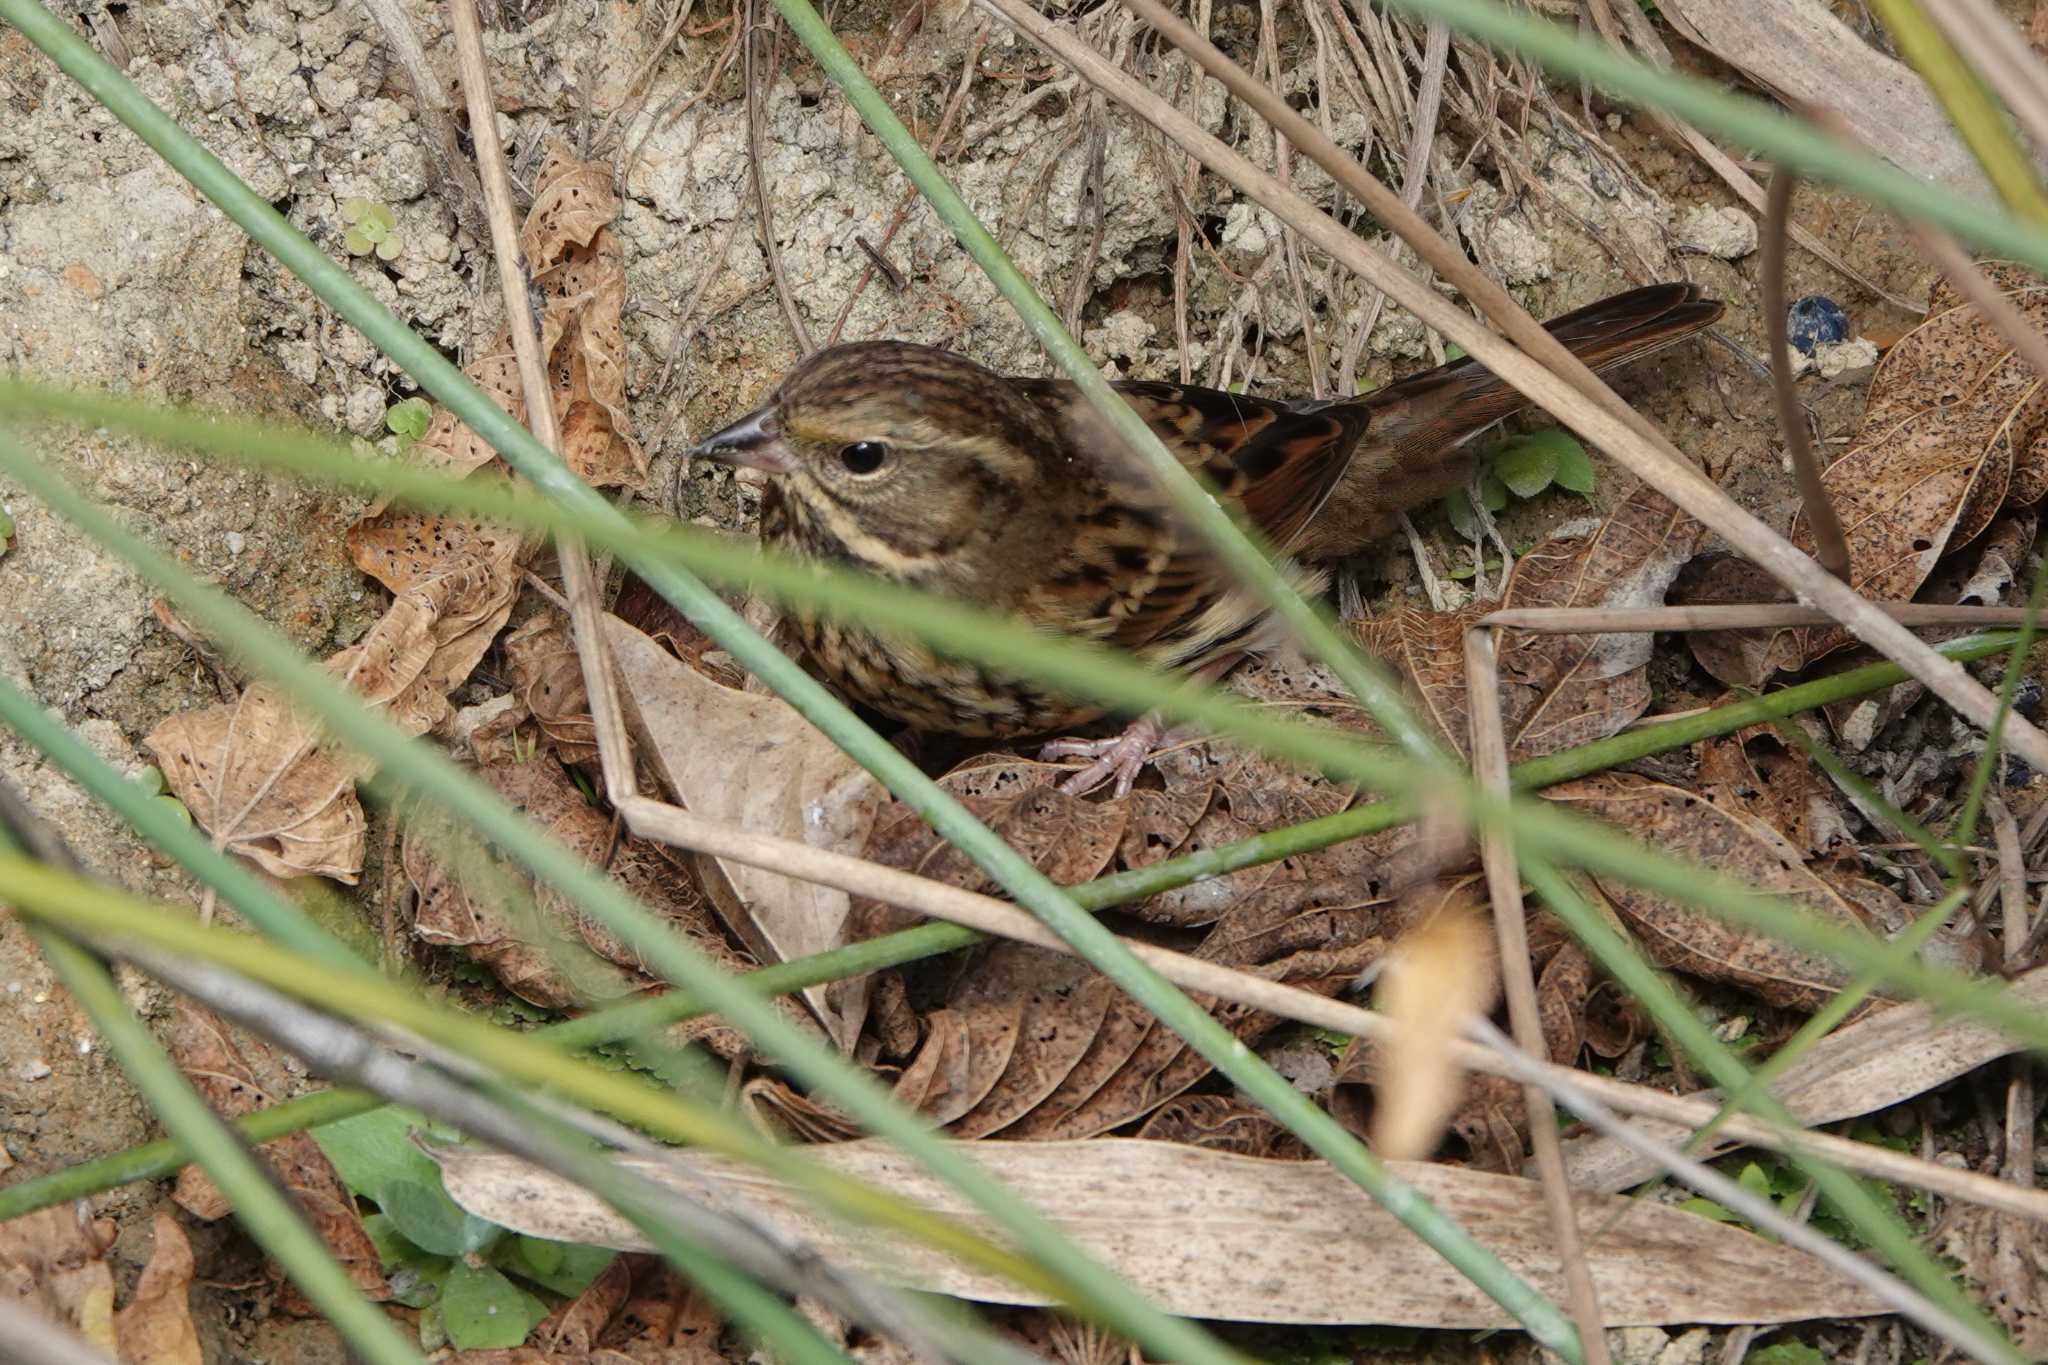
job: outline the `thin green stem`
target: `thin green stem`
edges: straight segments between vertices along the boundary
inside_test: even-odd
[[[180,1140],[227,1199],[239,1222],[329,1320],[352,1350],[375,1365],[423,1365],[423,1359],[383,1312],[370,1303],[254,1156],[191,1087],[159,1043],[127,1004],[110,974],[93,955],[50,928],[38,926],[31,931],[59,977],[164,1127]]]
[[[1524,873],[1550,909],[1562,919],[1599,966],[1631,994],[1728,1095],[1748,1093],[1755,1112],[1793,1134],[1799,1131],[1797,1121],[1768,1090],[1752,1089],[1748,1069],[1689,1008],[1664,977],[1620,938],[1563,874],[1541,856],[1525,856]],[[1893,1210],[1880,1206],[1867,1188],[1847,1172],[1809,1155],[1796,1139],[1787,1145],[1787,1155],[1819,1186],[1823,1198],[1854,1225],[1903,1278],[1970,1330],[1973,1346],[1988,1358],[2017,1364],[2022,1358],[1901,1225]],[[1887,955],[1892,945],[1879,945]]]
[[[1919,0],[1869,0],[1905,60],[1922,77],[1983,170],[1989,183],[2013,212],[2037,224],[2048,225],[2048,201],[2006,113],[1985,83],[1922,9]]]
[[[1531,59],[1552,72],[1573,81],[1589,81],[1630,102],[1669,113],[1811,179],[1854,191],[1904,217],[1934,224],[1994,255],[2023,262],[2048,274],[2048,234],[2023,219],[1902,171],[1864,150],[1847,145],[1751,97],[1734,95],[1707,80],[1651,66],[1615,51],[1602,42],[1581,38],[1564,27],[1492,0],[1384,0],[1389,8],[1445,23],[1458,32]]]

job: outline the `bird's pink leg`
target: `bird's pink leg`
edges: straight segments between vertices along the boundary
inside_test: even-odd
[[[1060,791],[1070,795],[1083,795],[1114,777],[1113,798],[1121,799],[1129,794],[1140,772],[1157,751],[1172,747],[1200,732],[1188,728],[1171,731],[1157,712],[1145,715],[1115,737],[1095,740],[1069,739],[1054,741],[1040,748],[1039,757],[1050,762],[1078,757],[1093,761],[1060,784]],[[1239,651],[1210,661],[1194,669],[1194,676],[1204,681],[1214,681],[1230,671],[1245,655]]]
[[[1118,736],[1096,740],[1070,739],[1051,742],[1040,749],[1039,757],[1049,761],[1077,758],[1092,759],[1091,763],[1061,783],[1060,790],[1070,795],[1084,795],[1112,777],[1116,778],[1113,795],[1120,800],[1130,792],[1140,771],[1169,737],[1166,723],[1154,712],[1132,724]]]

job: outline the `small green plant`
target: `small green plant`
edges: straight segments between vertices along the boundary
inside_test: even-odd
[[[374,252],[378,259],[388,261],[395,259],[403,249],[403,243],[397,232],[395,215],[388,205],[361,196],[345,201],[341,211],[343,221],[349,225],[344,237],[344,244],[353,255],[365,255]]]
[[[157,801],[175,812],[182,822],[188,825],[193,821],[189,811],[182,801],[168,793],[164,776],[159,768],[150,766],[135,774],[132,780],[151,794]]]
[[[1771,1345],[1751,1352],[1747,1358],[1749,1365],[1826,1365],[1827,1359],[1818,1349],[1795,1340]]]
[[[530,1238],[466,1213],[445,1193],[437,1166],[410,1140],[414,1129],[434,1131],[423,1117],[391,1106],[320,1127],[312,1134],[352,1192],[378,1205],[363,1221],[398,1302],[421,1309],[420,1340],[425,1349],[487,1350],[516,1348],[547,1314],[550,1306],[535,1290],[567,1300],[581,1293],[616,1256],[611,1250]]]
[[[1596,487],[1596,472],[1582,444],[1563,428],[1549,428],[1504,441],[1484,454],[1478,490],[1488,514],[1505,510],[1511,497],[1528,500],[1555,486],[1586,496]],[[1478,540],[1482,532],[1466,489],[1447,494],[1442,505],[1454,528],[1467,539]]]
[[[418,396],[402,400],[390,406],[385,415],[385,426],[396,438],[398,452],[402,454],[426,434],[432,419],[432,405]]]

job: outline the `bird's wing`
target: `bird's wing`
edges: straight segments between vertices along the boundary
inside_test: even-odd
[[[1117,598],[1099,637],[1110,643],[1148,650],[1174,666],[1198,661],[1241,642],[1261,614],[1244,594],[1232,592],[1209,549],[1179,525],[1159,492],[1094,410],[1069,384],[1023,379],[1018,387],[1049,410],[1078,458],[1090,462],[1107,495],[1103,507],[1081,509],[1075,547],[1075,574]],[[1116,386],[1184,467],[1203,476],[1227,506],[1239,511],[1272,549],[1283,554],[1340,480],[1369,420],[1366,409],[1353,405],[1306,413],[1279,402],[1175,383],[1140,381]]]

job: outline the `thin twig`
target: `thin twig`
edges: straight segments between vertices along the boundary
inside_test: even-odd
[[[1786,294],[1786,232],[1798,176],[1783,166],[1772,177],[1761,245],[1760,278],[1775,407],[1820,565],[1846,584],[1852,580],[1850,554],[1843,528],[1830,499],[1807,429],[1806,417],[1796,395],[1790,363],[1789,321]]]
[[[1819,609],[1792,604],[1767,603],[1748,605],[1698,605],[1639,608],[1509,608],[1490,613],[1476,624],[1514,628],[1541,634],[1658,632],[1688,632],[1826,624],[1833,618]],[[1983,607],[1936,604],[1878,602],[1871,605],[1905,627],[1919,628],[1951,625],[1979,627],[2023,625],[2028,614],[2024,607]]]
[[[1005,901],[797,841],[742,830],[642,796],[620,807],[629,827],[636,835],[838,889],[996,936],[1068,953],[1061,940],[1030,914]],[[1284,1017],[1360,1037],[1383,1039],[1390,1035],[1386,1021],[1372,1011],[1202,959],[1131,940],[1130,950],[1177,985]],[[1790,1133],[1802,1149],[1854,1171],[1912,1185],[2048,1223],[2048,1194],[2017,1192],[1999,1181],[1820,1132]],[[1716,1104],[1559,1067],[1619,1110],[1694,1129],[1716,1119]],[[1745,1144],[1782,1151],[1789,1135],[1763,1121],[1739,1114],[1723,1123],[1722,1134]],[[1484,1047],[1454,1044],[1455,1061],[1466,1069],[1496,1075],[1508,1074]]]
[[[1599,1301],[1588,1263],[1562,1155],[1555,1110],[1549,1090],[1539,1083],[1524,1083],[1524,1098],[1531,1140],[1557,1251],[1565,1273],[1569,1303],[1589,1365],[1606,1365],[1608,1358]],[[1572,1058],[1550,1058],[1544,1037],[1531,960],[1521,883],[1512,836],[1495,826],[1481,833],[1481,852],[1491,904],[1500,967],[1514,1039],[1524,1055],[1537,1061],[1571,1063]],[[1484,793],[1504,799],[1510,792],[1509,765],[1499,694],[1498,637],[1494,629],[1478,628],[1466,631],[1464,640],[1473,778]]]
[[[1378,283],[1403,306],[1467,350],[1488,369],[1655,487],[1771,575],[1912,674],[1971,722],[1989,729],[1999,708],[1986,689],[1823,570],[1801,551],[1733,501],[1496,285],[1316,128],[1153,0],[1124,0],[1250,104],[1407,242],[1506,332],[1510,341],[1480,326],[1422,282],[1393,267],[1332,218],[1186,119],[1175,109],[1020,0],[978,0],[1151,123],[1340,261]],[[2048,735],[2017,716],[2009,724],[2012,746],[2029,762],[2048,771]]]
[[[785,272],[764,175],[766,128],[765,95],[761,88],[762,81],[760,39],[770,38],[767,79],[771,82],[780,68],[780,20],[772,14],[764,24],[757,22],[755,0],[747,0],[743,72],[749,130],[749,171],[755,199],[762,245],[780,303],[801,357],[816,349]]]
[[[453,0],[450,11],[506,319],[526,402],[528,424],[537,439],[559,457],[560,437],[552,390],[527,289],[527,277],[516,222],[474,0]],[[608,796],[615,804],[636,794],[635,781],[614,679],[611,656],[603,634],[597,584],[582,544],[570,536],[557,539],[557,552],[575,640],[604,769]]]
[[[416,112],[426,129],[430,159],[452,198],[451,208],[462,226],[481,241],[488,233],[483,194],[477,177],[463,151],[450,111],[454,104],[428,60],[401,0],[363,0],[364,6],[380,29],[387,47],[413,89]]]

